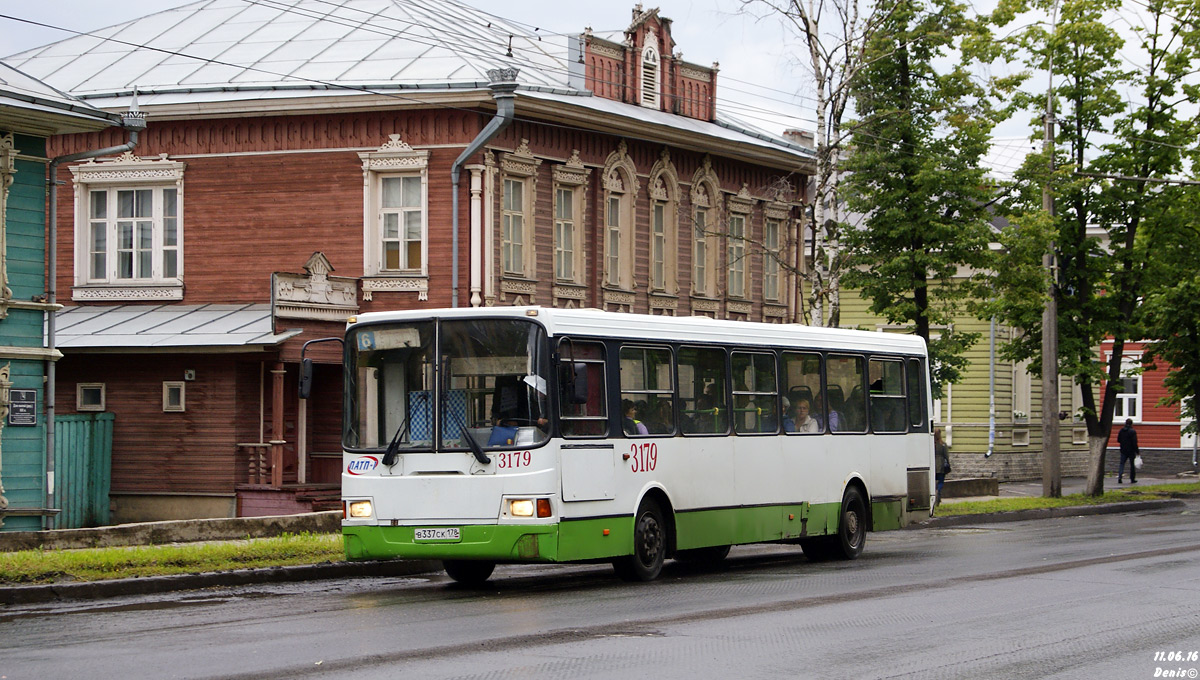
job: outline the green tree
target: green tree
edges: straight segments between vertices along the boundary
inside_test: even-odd
[[[1050,91],[1055,111],[1061,111],[1055,145],[1064,150],[1057,160],[1062,170],[1047,173],[1048,158],[1030,156],[1018,181],[1014,225],[1005,237],[1009,244],[1020,238],[1020,230],[1041,224],[1040,236],[1055,246],[1054,292],[1058,303],[1060,373],[1071,376],[1082,394],[1082,415],[1088,427],[1090,458],[1087,493],[1102,494],[1104,462],[1121,376],[1121,357],[1126,340],[1146,337],[1147,329],[1136,301],[1150,291],[1151,235],[1167,236],[1178,228],[1178,217],[1169,208],[1178,198],[1178,190],[1159,183],[1183,171],[1184,150],[1194,143],[1194,127],[1184,109],[1195,100],[1195,91],[1187,87],[1196,59],[1195,4],[1173,0],[1153,0],[1137,9],[1137,21],[1123,22],[1135,26],[1131,50],[1114,28],[1120,13],[1133,11],[1115,0],[1005,0],[995,14],[1001,24],[1022,11],[1060,12],[1055,26],[1035,25],[1017,32],[1012,46],[1027,55],[1027,67],[1050,71],[1062,82]],[[995,280],[1001,299],[994,309],[1008,322],[1025,329],[1025,335],[1004,349],[1008,359],[1033,358],[1031,370],[1040,374],[1041,322],[1030,315],[1029,277],[998,275]],[[1054,216],[1035,217],[1043,208],[1030,199],[1046,182],[1054,190],[1057,212]],[[1031,266],[1027,253],[1005,253],[998,272]],[[1016,99],[1016,105],[1041,112],[1046,92]],[[1106,360],[1094,352],[1105,338],[1112,340],[1112,352]],[[1054,417],[1055,406],[1047,405],[1043,417]],[[1096,386],[1105,384],[1098,403],[1095,397]],[[1140,65],[1124,70],[1122,59]]]
[[[843,285],[859,289],[873,312],[892,323],[908,325],[929,344],[936,393],[943,384],[956,382],[967,363],[964,353],[980,336],[954,329],[954,319],[968,300],[979,296],[978,274],[989,267],[989,206],[994,196],[980,165],[998,114],[990,107],[989,89],[972,78],[963,59],[940,69],[934,65],[961,54],[961,44],[977,30],[962,4],[949,0],[894,0],[883,13],[884,25],[867,44],[866,64],[854,86],[856,121],[843,189],[849,209],[864,216],[860,225],[842,230],[847,265],[842,276]]]

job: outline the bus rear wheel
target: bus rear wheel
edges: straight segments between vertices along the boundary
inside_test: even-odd
[[[852,560],[857,558],[862,552],[865,546],[867,522],[866,503],[860,491],[855,487],[851,486],[846,490],[842,503],[838,534],[832,546],[837,557]]]
[[[496,566],[496,562],[469,560],[443,560],[443,566],[448,576],[455,581],[467,585],[479,585],[487,581]]]
[[[642,502],[635,517],[634,526],[633,554],[621,557],[613,561],[614,570],[621,579],[627,581],[652,581],[660,574],[664,561],[666,549],[666,530],[662,512],[655,501],[647,499]]]

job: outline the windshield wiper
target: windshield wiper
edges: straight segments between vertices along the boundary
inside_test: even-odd
[[[402,421],[395,434],[391,440],[385,452],[382,462],[385,466],[392,467],[397,461],[399,447],[401,439],[401,435],[407,431],[407,417]]]
[[[491,463],[491,459],[483,452],[482,448],[466,427],[458,413],[454,411],[453,415],[460,429],[460,438],[466,441],[467,446],[471,451],[478,462],[485,465]],[[443,408],[443,413],[451,413],[452,411],[447,408]],[[445,406],[446,399],[443,397],[443,406]]]

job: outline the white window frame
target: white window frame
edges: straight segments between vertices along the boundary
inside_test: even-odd
[[[77,383],[76,388],[76,411],[81,412],[103,412],[106,408],[106,383]],[[99,389],[99,405],[85,405],[83,397],[85,390]]]
[[[604,267],[603,280],[605,288],[627,291],[634,290],[633,266],[634,256],[634,213],[640,186],[634,164],[628,155],[626,144],[622,139],[617,149],[606,160],[603,177],[602,223]]]
[[[163,412],[186,412],[186,381],[164,381],[162,395],[162,408]],[[179,400],[178,404],[171,404],[169,396],[171,391],[176,389],[178,390]]]
[[[427,293],[429,233],[428,216],[428,178],[429,150],[416,150],[401,140],[399,134],[391,134],[388,141],[376,151],[358,154],[362,162],[364,181],[364,299],[370,299],[370,292],[378,290],[416,290],[423,300]],[[385,267],[383,189],[383,178],[420,177],[421,247],[421,262],[419,267],[389,269]],[[410,285],[397,285],[389,282],[404,279],[420,279]]]
[[[585,210],[587,203],[587,185],[591,170],[584,167],[576,150],[566,164],[553,166],[552,172],[553,178],[552,194],[554,199],[554,275],[557,283],[583,285],[585,276],[584,241]],[[570,220],[560,218],[559,202],[562,196],[559,192],[569,192],[571,205]],[[570,259],[572,271],[569,277],[561,277],[560,258]],[[560,236],[564,228],[571,234],[572,247],[568,249],[562,247]]]
[[[645,36],[645,41],[641,56],[641,92],[640,105],[645,108],[660,109],[661,76],[662,72],[660,52],[655,44],[657,40],[654,31],[648,31]]]
[[[145,161],[128,152],[115,159],[69,166],[74,178],[75,197],[75,244],[73,301],[182,300],[185,260],[184,190],[183,179],[186,163],[161,158]],[[119,216],[119,199],[124,193],[150,191],[149,214],[140,220]],[[127,224],[132,230],[131,254],[132,276],[121,277],[121,231]],[[138,242],[140,225],[148,222],[151,232],[149,246],[150,272],[138,266]],[[96,228],[104,231],[104,272],[93,272],[93,236]],[[93,195],[103,195],[106,209],[102,217],[93,215]],[[174,275],[167,275],[164,256],[173,251],[175,267]],[[175,214],[165,214],[166,197],[174,191]],[[167,241],[166,232],[170,220],[174,220],[174,245]]]
[[[782,302],[781,272],[782,244],[781,234],[783,229],[784,221],[779,219],[767,218],[764,220],[763,241],[764,250],[763,261],[763,279],[762,288],[763,300],[771,302]]]
[[[729,297],[740,299],[747,298],[746,236],[747,222],[747,215],[740,213],[731,213],[729,216],[727,238],[727,292]]]
[[[579,269],[577,258],[580,253],[578,234],[578,221],[575,196],[579,188],[571,186],[555,186],[555,227],[554,242],[555,246],[554,271],[556,281],[574,283],[578,280]]]
[[[1141,367],[1141,353],[1123,355],[1121,361],[1121,375],[1123,380],[1131,380],[1136,390],[1131,392],[1123,390],[1117,393],[1113,418],[1113,422],[1121,422],[1130,417],[1135,423],[1142,422],[1143,416],[1143,394],[1144,390],[1143,377],[1140,372],[1126,377],[1127,373]],[[1130,405],[1134,411],[1134,415],[1130,415]]]
[[[526,269],[526,249],[531,247],[529,231],[532,225],[529,218],[527,181],[523,178],[515,177],[503,177],[501,183],[501,267],[504,274],[525,277],[530,274]]]

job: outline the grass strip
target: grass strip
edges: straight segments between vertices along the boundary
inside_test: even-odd
[[[1143,500],[1167,499],[1175,497],[1200,495],[1200,483],[1182,483],[1126,488],[1107,491],[1101,496],[1097,497],[1083,494],[1073,494],[1057,498],[1035,497],[1012,497],[975,501],[952,502],[942,503],[935,512],[936,516],[951,516],[981,514],[1036,509],[1087,506]]]
[[[314,564],[344,560],[342,534],[315,534],[307,533],[285,534],[279,537],[216,542],[65,550],[30,550],[0,553],[0,585],[20,585],[72,581],[92,581],[108,579],[222,571],[250,568]]]

